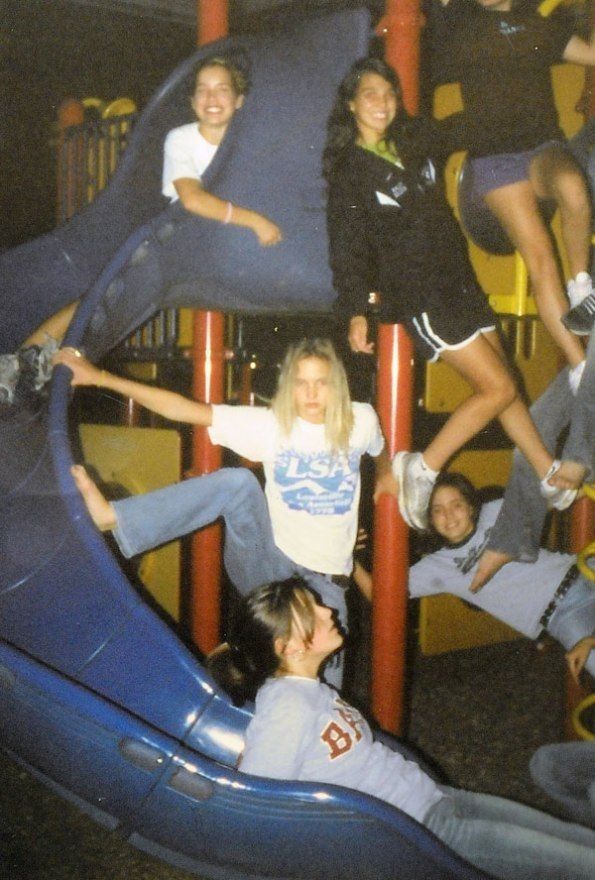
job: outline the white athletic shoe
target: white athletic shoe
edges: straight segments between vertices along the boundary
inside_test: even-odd
[[[562,511],[570,507],[577,497],[578,489],[565,489],[554,486],[549,482],[550,478],[555,475],[559,469],[561,464],[560,460],[554,460],[550,468],[545,476],[540,482],[540,494],[548,501],[548,507]]]
[[[570,388],[573,396],[577,396],[580,384],[584,371],[586,360],[583,360],[577,365],[569,370],[568,377]]]
[[[567,293],[571,308],[573,309],[582,303],[593,291],[591,275],[584,271],[578,273],[576,277],[567,282]]]
[[[398,452],[392,462],[393,473],[399,485],[398,494],[399,509],[404,520],[412,528],[418,530],[426,530],[428,523],[428,506],[434,483],[438,474],[426,466],[421,453]]]

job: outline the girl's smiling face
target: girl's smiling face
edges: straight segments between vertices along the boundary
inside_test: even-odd
[[[398,98],[392,85],[377,73],[368,71],[362,75],[353,99],[349,103],[349,108],[354,115],[359,134],[359,141],[368,144],[375,144],[383,138],[388,127],[393,121],[399,108]]]
[[[449,544],[458,544],[463,541],[473,533],[475,526],[473,518],[473,509],[471,505],[457,488],[446,485],[440,487],[434,492],[429,513],[431,523],[435,531]]]

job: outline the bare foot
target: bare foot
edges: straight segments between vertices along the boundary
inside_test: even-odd
[[[494,550],[486,549],[481,556],[472,582],[469,589],[471,593],[476,593],[507,563],[513,559],[512,556],[503,552]]]
[[[559,468],[556,472],[548,481],[549,484],[561,489],[578,489],[582,485],[588,469],[581,463],[570,460],[562,460]]]
[[[83,466],[79,465],[75,465],[71,467],[71,473],[76,485],[82,496],[88,511],[94,523],[100,531],[111,531],[117,524],[117,519],[111,504],[102,494],[97,486],[89,476]]]

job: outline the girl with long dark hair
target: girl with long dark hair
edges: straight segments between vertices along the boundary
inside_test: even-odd
[[[432,156],[436,143],[436,131],[428,121],[408,116],[403,106],[400,86],[395,71],[381,59],[367,58],[355,63],[341,84],[329,121],[323,168],[329,184],[328,219],[331,264],[338,296],[336,311],[347,324],[349,344],[355,352],[372,353],[373,346],[369,339],[370,320],[405,324],[419,352],[431,362],[440,358],[456,370],[470,385],[473,393],[459,406],[422,453],[398,453],[392,465],[399,484],[399,508],[410,526],[421,529],[426,526],[428,501],[435,478],[453,454],[496,417],[530,463],[541,481],[541,492],[550,497],[552,506],[562,509],[572,503],[585,471],[579,463],[555,461],[546,449],[515,386],[496,330],[499,322],[476,281],[467,256],[464,239],[444,197]]]
[[[240,769],[251,774],[275,778],[328,783],[349,787],[389,802],[424,825],[461,856],[493,876],[510,880],[590,880],[595,872],[595,835],[591,830],[558,820],[507,799],[460,790],[436,783],[416,762],[374,740],[371,729],[359,712],[318,679],[319,666],[341,647],[343,638],[328,608],[317,603],[304,582],[294,578],[261,586],[244,600],[226,643],[213,652],[207,662],[212,674],[238,704],[256,695],[255,713],[247,729]]]

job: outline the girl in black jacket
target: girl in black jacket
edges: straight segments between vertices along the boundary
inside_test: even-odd
[[[329,185],[328,220],[331,265],[338,294],[337,312],[347,323],[351,350],[370,354],[374,348],[368,338],[369,320],[405,324],[422,356],[431,361],[443,358],[472,386],[472,394],[459,406],[423,453],[398,453],[393,462],[401,512],[410,527],[425,529],[429,496],[437,474],[455,452],[497,416],[514,444],[520,448],[541,480],[541,490],[559,510],[570,505],[585,473],[579,463],[555,461],[547,451],[515,386],[496,329],[499,322],[476,281],[466,253],[465,242],[445,200],[431,154],[437,135],[430,122],[408,116],[402,105],[400,84],[394,70],[382,60],[370,58],[356,62],[341,84],[330,120],[323,165]]]

